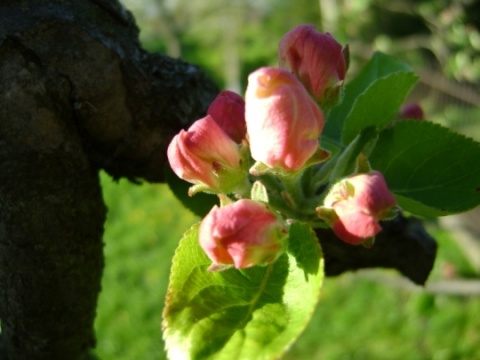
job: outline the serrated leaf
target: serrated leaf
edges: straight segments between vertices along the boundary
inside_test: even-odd
[[[342,137],[344,143],[347,144],[354,139],[357,134],[366,127],[373,126],[380,130],[382,129],[392,121],[398,112],[400,107],[404,102],[406,97],[419,78],[412,72],[400,71],[376,80],[360,95],[354,103],[350,113],[345,120]]]
[[[290,229],[289,246],[288,253],[283,255],[274,263],[266,267],[255,267],[242,270],[230,269],[219,272],[206,271],[211,263],[198,244],[198,225],[193,226],[184,236],[174,257],[171,276],[164,314],[164,336],[169,358],[173,360],[187,359],[191,360],[208,359],[243,360],[270,359],[279,357],[302,332],[310,318],[317,303],[323,276],[323,260],[317,239],[309,226],[301,223],[293,223]]]
[[[188,196],[188,190],[193,185],[179,178],[172,170],[168,164],[166,164],[164,172],[166,181],[173,194],[181,201],[183,205],[197,215],[201,217],[205,216],[213,206],[219,203],[218,197],[216,195],[204,193],[197,193],[192,196]]]
[[[370,157],[370,162],[373,168],[383,172],[390,189],[396,196],[399,203],[405,210],[423,216],[435,216],[452,214],[466,211],[480,204],[480,144],[439,125],[425,121],[404,120],[397,123],[395,127],[381,132],[375,148]]]
[[[368,89],[374,82],[391,74],[400,73],[411,73],[412,69],[409,65],[385,54],[377,52],[371,58],[356,77],[346,84],[342,102],[336,107],[329,112],[323,133],[328,137],[333,140],[340,142],[342,138],[342,132],[345,121],[358,97]]]

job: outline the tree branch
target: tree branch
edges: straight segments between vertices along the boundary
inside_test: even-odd
[[[420,221],[413,218],[406,218],[401,215],[390,221],[382,222],[383,229],[376,238],[374,246],[368,249],[361,246],[353,246],[345,243],[338,239],[330,229],[320,229],[316,232],[325,255],[325,270],[327,276],[335,276],[347,271],[377,267],[392,268],[397,270],[416,284],[424,285],[434,265],[437,247],[435,240],[426,232]]]

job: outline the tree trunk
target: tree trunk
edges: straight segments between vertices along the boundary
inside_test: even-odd
[[[113,177],[143,178],[149,181],[162,181],[167,145],[173,135],[203,114],[217,92],[216,87],[199,69],[191,65],[159,55],[150,55],[141,50],[138,41],[138,31],[131,16],[115,1],[53,1],[0,1],[0,165],[0,315],[2,330],[0,348],[0,360],[85,359],[95,343],[93,325],[103,266],[102,237],[106,210],[102,198],[98,178],[98,169],[106,169]]]

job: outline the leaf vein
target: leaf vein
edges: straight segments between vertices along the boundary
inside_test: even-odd
[[[254,310],[254,308],[266,286],[268,280],[273,270],[274,264],[270,264],[267,269],[264,277],[257,291],[252,299],[248,310],[246,315],[244,319],[237,328],[244,328],[246,323],[248,322]]]

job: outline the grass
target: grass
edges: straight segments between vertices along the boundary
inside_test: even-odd
[[[130,360],[156,360],[165,358],[161,336],[161,317],[171,261],[176,246],[184,231],[198,219],[188,211],[184,210],[165,185],[144,184],[138,187],[123,180],[116,185],[106,175],[102,175],[105,201],[109,209],[104,235],[106,264],[99,303],[96,325],[98,341],[97,346],[97,353],[101,359]]]
[[[352,359],[396,359],[422,360],[473,359],[480,358],[480,298],[428,294],[423,291],[392,287],[354,273],[350,273],[326,280],[322,292],[321,301],[307,329],[286,355],[285,359],[341,360]],[[105,228],[105,246],[106,266],[103,281],[103,289],[100,296],[96,326],[98,340],[97,353],[102,360],[165,360],[161,335],[161,314],[168,281],[170,262],[176,246],[184,231],[198,219],[180,205],[165,185],[134,185],[124,181],[113,183],[106,175],[102,175],[104,197],[110,211]],[[433,279],[443,278],[445,266],[454,266],[461,276],[474,277],[471,268],[449,235],[432,225],[432,229],[440,244],[439,256],[432,274]],[[378,270],[378,274],[397,276],[393,271]]]

